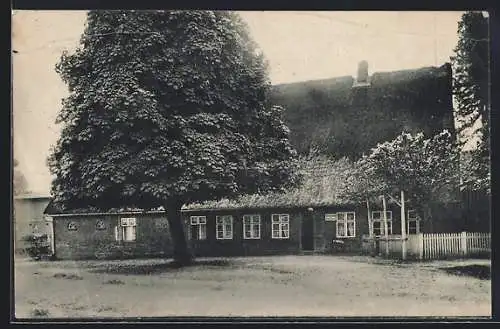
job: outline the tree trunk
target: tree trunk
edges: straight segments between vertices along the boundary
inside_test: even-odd
[[[425,218],[427,222],[428,220],[429,226],[429,233],[434,233],[434,225],[433,221],[432,210],[430,206],[425,206]]]
[[[182,202],[175,200],[167,202],[166,210],[167,214],[167,219],[169,224],[170,232],[173,243],[173,254],[174,262],[181,266],[189,265],[192,261],[192,255],[189,249],[186,236],[184,231],[184,227],[181,215]]]

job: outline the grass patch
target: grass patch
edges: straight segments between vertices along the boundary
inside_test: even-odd
[[[473,265],[459,266],[439,268],[449,274],[461,276],[471,276],[479,279],[486,280],[491,279],[491,275],[490,266],[484,265],[475,264]]]
[[[52,276],[55,278],[61,278],[71,280],[82,280],[83,278],[83,277],[77,274],[71,273],[72,274],[60,273],[56,273]]]
[[[43,309],[36,308],[31,311],[31,315],[34,317],[48,317],[50,313],[49,312],[48,310],[44,309]]]
[[[110,279],[112,280],[108,280],[103,283],[106,284],[117,285],[121,285],[125,284],[122,280],[114,279]]]

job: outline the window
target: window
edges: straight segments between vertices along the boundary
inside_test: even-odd
[[[196,240],[205,240],[206,238],[206,216],[192,216],[190,217],[191,223],[191,239]]]
[[[260,239],[261,225],[261,220],[260,215],[244,215],[243,218],[243,235],[244,239]]]
[[[77,229],[77,224],[75,222],[72,222],[68,223],[67,229],[70,231],[76,231]],[[35,227],[35,231],[38,230],[38,227]]]
[[[106,230],[106,226],[103,220],[97,220],[96,223],[96,230]]]
[[[232,239],[233,237],[233,220],[232,216],[228,215],[224,215],[226,216],[216,216],[216,240]]]
[[[336,232],[336,237],[355,237],[355,213],[353,212],[340,212],[342,213],[337,213]]]
[[[372,211],[371,221],[372,223],[372,235],[375,236],[383,236],[385,235],[384,224],[383,211]],[[386,211],[387,223],[387,235],[391,235],[392,233],[392,211]]]
[[[289,237],[289,215],[287,214],[273,214],[272,217],[272,239],[288,239]]]
[[[420,231],[419,222],[420,224],[420,218],[416,212],[415,210],[409,210],[407,214],[407,233],[410,234],[418,234]]]
[[[120,221],[120,227],[115,227],[115,239],[118,241],[128,241],[126,242],[135,241],[136,239],[136,218],[121,218]]]

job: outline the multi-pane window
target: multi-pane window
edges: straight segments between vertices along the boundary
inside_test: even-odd
[[[244,215],[243,218],[243,235],[244,239],[260,239],[261,227],[261,220],[260,215]]]
[[[273,214],[272,217],[272,239],[288,239],[289,237],[289,215],[287,214]]]
[[[233,237],[233,217],[229,215],[224,215],[226,216],[216,216],[216,239],[220,240],[225,239],[232,239]]]
[[[420,218],[415,210],[409,210],[407,216],[407,233],[410,234],[418,234],[420,231]]]
[[[385,235],[385,231],[383,211],[372,211],[371,221],[372,223],[372,235],[375,236],[383,236]],[[392,233],[392,211],[386,211],[387,225],[387,235],[391,235]]]
[[[191,239],[196,240],[205,240],[206,238],[206,216],[191,216],[190,219],[191,228],[190,233]]]
[[[336,232],[336,236],[340,238],[343,237],[355,237],[355,228],[356,230],[355,221],[355,213],[353,212],[339,212],[341,213],[337,213]]]
[[[136,239],[136,218],[120,218],[120,225],[119,227],[115,227],[115,239],[118,241],[128,241],[126,242],[135,241]]]

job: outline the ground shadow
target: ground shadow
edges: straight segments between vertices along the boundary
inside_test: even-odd
[[[490,266],[486,265],[472,264],[474,265],[447,267],[439,268],[449,274],[464,276],[471,276],[479,279],[486,280],[491,279],[491,275]]]
[[[131,264],[111,263],[99,265],[93,268],[90,272],[97,273],[102,273],[139,275],[143,274],[144,275],[173,272],[191,268],[201,268],[205,267],[216,268],[225,268],[235,266],[235,262],[225,259],[220,259],[216,260],[194,260],[190,265],[182,266],[172,261],[170,262],[151,264]]]

